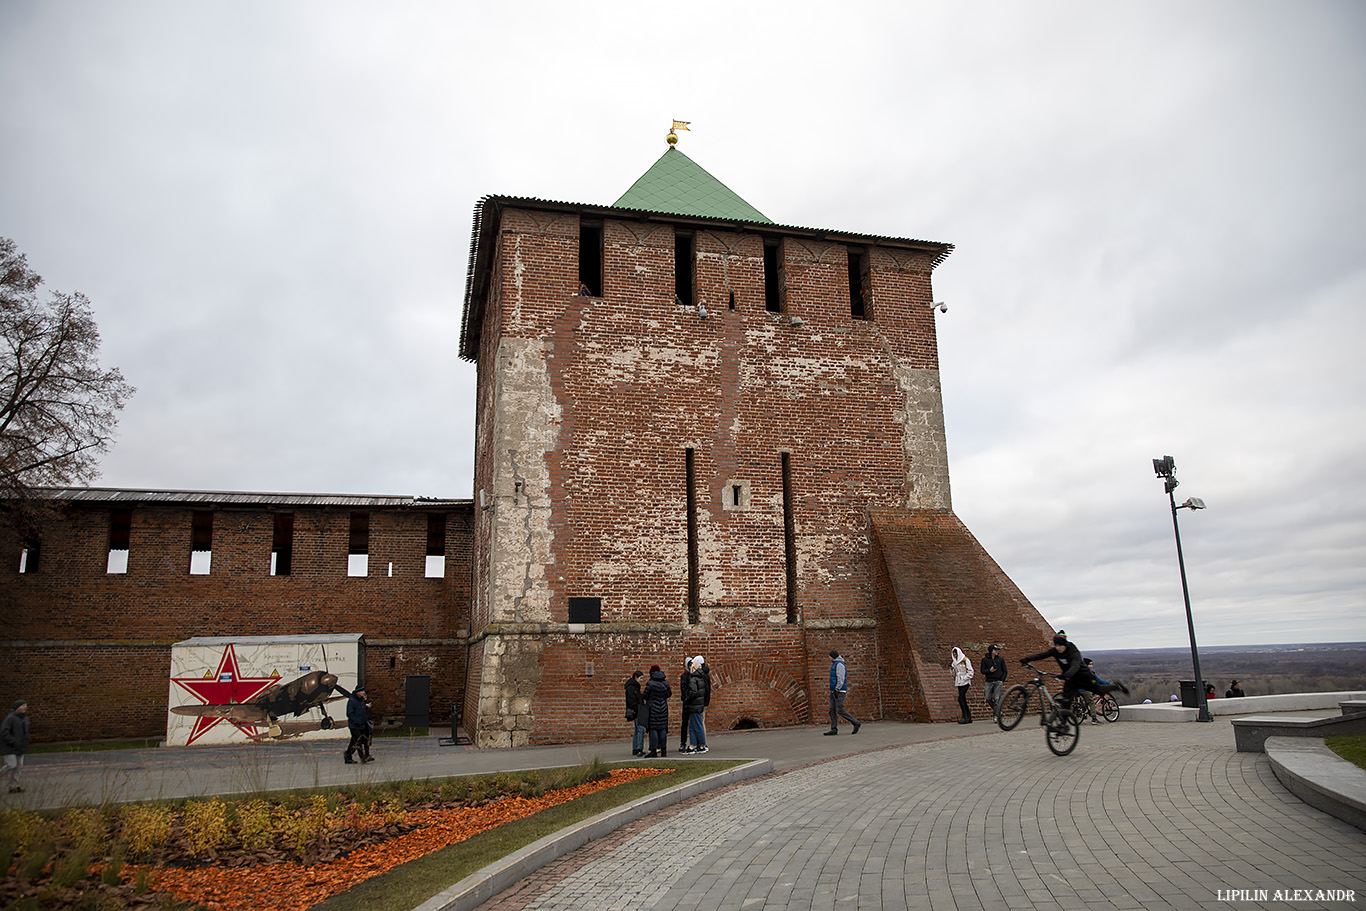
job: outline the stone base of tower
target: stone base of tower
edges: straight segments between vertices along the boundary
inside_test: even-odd
[[[1005,685],[1026,679],[1017,658],[1048,646],[1053,629],[950,509],[893,510],[880,509],[869,511],[874,540],[876,610],[883,630],[884,663],[904,674],[905,691],[889,701],[888,718],[900,714],[917,721],[955,721],[960,715],[950,665],[952,648],[959,647],[972,659],[975,670],[989,643],[1002,646],[1010,675]],[[984,679],[979,670],[968,693],[975,718],[990,718],[984,699]]]
[[[490,625],[471,646],[465,724],[477,747],[494,748],[620,740],[628,751],[633,724],[624,718],[624,684],[633,671],[659,665],[675,693],[668,703],[670,744],[678,744],[681,706],[680,678],[686,658],[703,655],[712,673],[713,701],[705,716],[708,731],[818,724],[827,720],[829,651],[836,648],[848,661],[851,686],[846,708],[860,720],[953,721],[960,715],[949,662],[952,647],[961,647],[977,665],[988,644],[1003,644],[1012,683],[1025,679],[1016,659],[1049,644],[1052,628],[950,510],[871,510],[872,544],[868,611],[862,616],[788,623],[783,608],[732,606],[702,607],[700,623],[510,623]],[[975,717],[988,718],[980,672],[969,691]]]
[[[705,714],[707,731],[781,727],[821,722],[826,718],[830,648],[838,648],[848,659],[856,685],[846,706],[859,718],[875,719],[881,715],[882,695],[877,665],[879,629],[872,619],[802,625],[785,623],[782,610],[717,607],[704,609],[701,623],[494,624],[471,647],[465,726],[477,747],[493,748],[630,739],[633,725],[624,718],[624,684],[634,670],[648,671],[659,664],[674,692],[668,703],[670,743],[678,744],[681,706],[680,679],[686,658],[702,655],[711,671],[713,702]]]

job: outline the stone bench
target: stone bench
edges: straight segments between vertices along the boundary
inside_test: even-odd
[[[1287,737],[1318,738],[1348,734],[1366,733],[1366,712],[1342,709],[1343,715],[1316,718],[1291,718],[1272,716],[1249,716],[1234,718],[1232,724],[1234,729],[1236,750],[1240,752],[1263,752],[1267,737]]]
[[[1366,771],[1336,755],[1319,740],[1300,737],[1273,736],[1265,740],[1264,748],[1277,779],[1289,790],[1306,803],[1366,831]]]

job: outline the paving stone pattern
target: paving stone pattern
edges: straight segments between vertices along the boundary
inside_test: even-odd
[[[1366,834],[1302,803],[1276,781],[1263,754],[1236,753],[1230,738],[1212,738],[1209,724],[1087,726],[1077,753],[1060,759],[1047,752],[1039,729],[1026,725],[1015,732],[896,747],[813,765],[695,800],[679,811],[642,821],[614,838],[591,844],[486,904],[484,909],[775,909],[1026,909],[1120,911],[1223,908],[1366,908]],[[1275,901],[1276,890],[1353,890],[1351,901]],[[1267,901],[1231,900],[1227,890],[1267,890]]]

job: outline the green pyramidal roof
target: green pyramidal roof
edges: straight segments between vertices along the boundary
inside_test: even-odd
[[[769,219],[676,148],[671,147],[614,203],[614,207],[636,209],[665,213],[734,219],[751,222],[772,223]]]

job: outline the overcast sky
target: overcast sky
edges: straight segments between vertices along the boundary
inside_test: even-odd
[[[6,0],[0,4],[0,235],[13,238],[50,289],[88,294],[103,335],[103,358],[136,385],[100,486],[470,496],[475,371],[456,356],[473,205],[488,193],[610,204],[661,155],[671,119],[692,121],[679,148],[778,223],[953,242],[958,248],[935,275],[941,362],[955,510],[1039,610],[1086,648],[1185,646],[1187,637],[1170,512],[1151,458],[1174,455],[1184,497],[1201,496],[1210,508],[1179,513],[1198,638],[1207,645],[1366,640],[1366,116],[1366,3],[1344,2],[725,3],[81,2]]]

